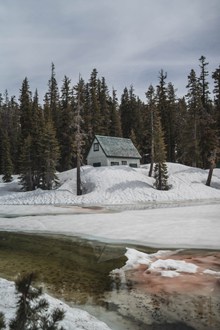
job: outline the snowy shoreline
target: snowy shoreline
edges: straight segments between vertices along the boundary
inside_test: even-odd
[[[84,213],[50,214],[44,215],[44,207],[38,210],[43,213],[32,215],[31,206],[26,206],[26,214],[14,216],[17,211],[16,206],[7,206],[7,213],[6,217],[0,215],[0,231],[13,231],[40,234],[53,234],[80,237],[87,239],[98,240],[105,242],[138,244],[148,246],[163,248],[191,248],[220,249],[220,223],[219,219],[220,209],[220,204],[213,204],[211,205],[202,205],[171,208],[165,208],[101,213]]]

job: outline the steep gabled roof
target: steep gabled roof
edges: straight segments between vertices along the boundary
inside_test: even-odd
[[[131,158],[135,158],[140,159],[141,157],[139,153],[135,147],[130,139],[126,138],[113,137],[107,136],[95,135],[95,139],[96,138],[107,157]]]

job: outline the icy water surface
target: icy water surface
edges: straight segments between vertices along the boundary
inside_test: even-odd
[[[109,276],[110,272],[114,269],[122,267],[126,261],[124,255],[127,245],[118,244],[109,244],[76,238],[69,238],[62,236],[55,236],[35,235],[1,232],[0,237],[0,276],[12,280],[16,278],[17,274],[34,271],[39,274],[39,283],[48,293],[65,300],[71,305],[85,309],[104,321],[114,330],[163,330],[181,330],[194,329],[201,330],[205,329],[214,330],[220,329],[220,283],[216,285],[216,289],[205,294],[188,292],[173,292],[169,294],[162,289],[158,291],[148,290],[131,275],[123,283]],[[200,254],[213,255],[215,251],[187,251],[193,255]],[[149,253],[155,252],[157,250],[138,246],[138,250]]]

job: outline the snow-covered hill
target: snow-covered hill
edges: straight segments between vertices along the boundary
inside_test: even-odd
[[[94,168],[87,166],[81,168],[81,175],[83,190],[83,196],[76,196],[76,169],[57,174],[60,180],[60,185],[58,189],[51,191],[43,191],[39,189],[31,192],[21,192],[17,177],[10,183],[4,184],[0,177],[0,204],[34,205],[51,204],[66,204],[86,206],[93,205],[139,204],[151,202],[191,201],[199,200],[220,199],[220,169],[215,169],[213,175],[211,187],[205,185],[208,173],[207,171],[178,164],[168,163],[169,179],[169,184],[173,187],[168,191],[159,191],[153,188],[154,179],[148,177],[149,166],[147,165],[137,169],[125,166],[105,167]]]

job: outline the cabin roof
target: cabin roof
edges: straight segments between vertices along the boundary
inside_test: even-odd
[[[96,138],[107,157],[129,158],[133,158],[140,159],[141,157],[138,151],[130,139],[126,138],[114,137],[107,136],[95,135],[95,139]]]

